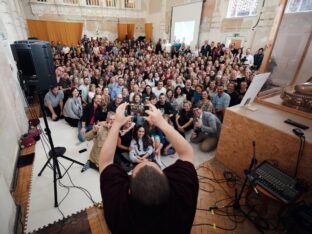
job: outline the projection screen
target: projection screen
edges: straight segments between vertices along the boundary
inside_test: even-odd
[[[193,3],[173,7],[172,11],[171,30],[170,38],[170,42],[177,41],[183,42],[188,45],[190,45],[193,51],[198,42],[199,30],[201,16],[202,10],[202,1]]]

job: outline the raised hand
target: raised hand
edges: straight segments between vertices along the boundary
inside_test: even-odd
[[[161,111],[154,106],[155,105],[149,104],[147,104],[145,105],[149,107],[149,110],[144,111],[149,115],[146,117],[144,117],[148,122],[158,127],[159,127],[163,124],[167,122],[166,121],[163,117]]]
[[[126,107],[128,106],[128,103],[124,103],[120,105],[119,105],[116,110],[116,118],[113,125],[117,125],[120,128],[121,127],[128,121],[133,117],[131,116],[125,116]]]

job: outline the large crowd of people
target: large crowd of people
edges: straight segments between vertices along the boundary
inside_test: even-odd
[[[202,151],[207,152],[216,147],[226,107],[239,104],[247,90],[261,64],[263,56],[263,48],[259,49],[258,54],[252,55],[249,47],[244,54],[243,48],[236,48],[233,43],[227,48],[225,44],[205,41],[201,47],[192,52],[190,47],[178,42],[172,42],[170,52],[165,48],[161,39],[155,44],[142,40],[110,41],[104,38],[89,38],[85,35],[76,45],[67,46],[60,43],[52,42],[52,50],[56,71],[57,86],[51,88],[45,97],[45,105],[47,114],[55,121],[63,117],[69,125],[77,128],[77,136],[81,142],[94,139],[94,143],[90,158],[83,170],[90,167],[97,168],[100,149],[104,142],[115,118],[115,113],[118,106],[125,102],[129,103],[125,114],[134,117],[120,129],[114,162],[121,165],[127,169],[147,159],[154,161],[161,165],[161,156],[175,154],[175,149],[159,128],[145,120],[146,103],[150,103],[160,109],[165,119],[184,137],[188,132],[191,136],[190,141],[199,144]]]

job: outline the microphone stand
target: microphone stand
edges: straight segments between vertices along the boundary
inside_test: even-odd
[[[209,210],[217,210],[223,208],[233,208],[233,210],[236,210],[241,212],[244,216],[246,218],[253,223],[258,230],[262,233],[263,233],[262,227],[253,220],[247,213],[243,211],[241,206],[240,203],[241,198],[247,184],[248,178],[248,176],[257,163],[256,155],[255,150],[255,145],[256,145],[255,141],[252,141],[253,150],[253,154],[250,162],[248,170],[244,170],[245,178],[244,182],[238,195],[237,194],[237,189],[235,189],[235,199],[233,204],[220,207],[214,206],[216,207],[209,207]]]

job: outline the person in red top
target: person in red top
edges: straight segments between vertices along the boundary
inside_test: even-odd
[[[116,114],[116,118],[105,141],[101,151],[99,162],[101,195],[102,195],[104,210],[104,216],[111,233],[117,234],[132,233],[139,234],[143,233],[156,234],[179,234],[190,233],[195,215],[196,209],[199,185],[196,171],[194,165],[195,158],[192,146],[163,118],[161,112],[153,104],[147,104],[150,110],[146,110],[147,115],[146,120],[160,129],[164,133],[178,153],[179,159],[172,165],[166,168],[162,171],[156,163],[147,160],[137,165],[133,170],[131,177],[119,166],[113,163],[117,140],[120,129],[125,123],[131,119],[131,116],[125,117],[124,113],[128,104],[124,103],[117,108]]]

